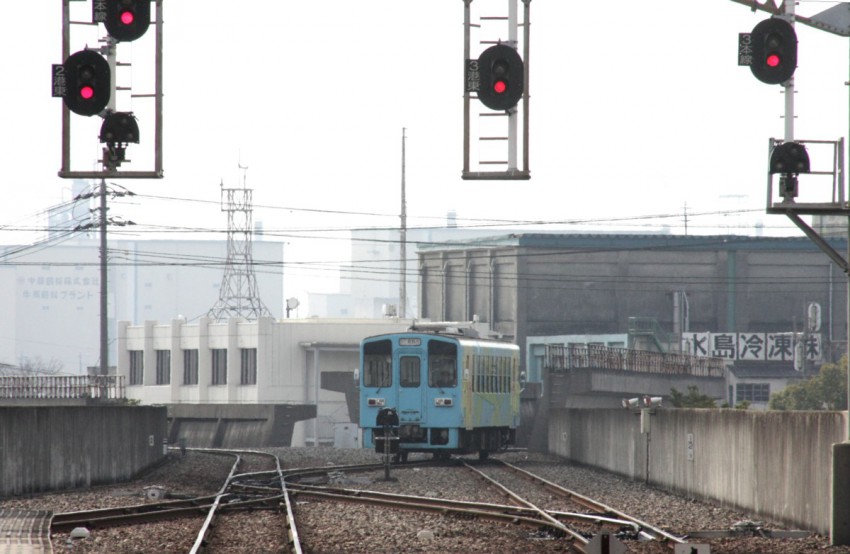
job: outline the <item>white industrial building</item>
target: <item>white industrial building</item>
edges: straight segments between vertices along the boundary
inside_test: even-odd
[[[139,400],[143,404],[204,404],[317,405],[317,418],[296,423],[292,445],[333,443],[337,426],[352,423],[344,389],[354,392],[353,372],[358,365],[360,340],[369,336],[406,330],[413,321],[393,318],[363,320],[351,319],[276,319],[264,317],[251,321],[234,318],[217,322],[204,317],[195,323],[177,319],[164,324],[148,321],[140,326],[121,321],[118,325],[118,374],[124,378],[128,398]],[[322,389],[323,381],[328,386],[341,390]]]
[[[87,367],[99,365],[99,297],[100,291],[99,240],[83,237],[42,248],[24,246],[0,248],[0,287],[3,297],[3,316],[0,320],[0,363],[19,365],[35,361],[72,374],[85,373]],[[206,314],[218,299],[227,253],[226,240],[110,240],[108,244],[109,257],[107,297],[110,338],[113,339],[117,321],[143,322],[149,320],[169,321],[180,314],[191,321]],[[254,241],[254,257],[265,269],[256,273],[259,290],[266,305],[275,316],[283,313],[283,242]],[[110,365],[115,365],[115,342],[110,340]]]

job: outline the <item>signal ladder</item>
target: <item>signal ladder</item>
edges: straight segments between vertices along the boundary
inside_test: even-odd
[[[530,0],[521,0],[524,5],[523,20],[519,21],[518,0],[479,0],[486,5],[484,9],[494,10],[496,15],[482,15],[477,18],[478,23],[472,23],[471,5],[474,0],[464,0],[464,56],[467,69],[467,82],[464,95],[464,145],[462,178],[468,180],[530,180],[529,159],[529,74]],[[470,93],[469,72],[470,62],[476,61],[481,50],[500,42],[505,43],[517,48],[524,62],[524,89],[522,100],[513,108],[507,111],[493,111],[476,101],[474,107],[478,112],[478,117],[473,124],[471,120],[472,100],[478,100]],[[470,168],[471,144],[473,135],[476,137],[478,156],[477,168]],[[472,29],[478,29],[483,38],[479,41],[480,49],[473,54],[471,50]],[[507,13],[494,9],[493,4],[507,2]],[[517,163],[521,139],[521,166]],[[520,26],[523,30],[522,42],[518,39]],[[521,137],[519,135],[521,119]]]

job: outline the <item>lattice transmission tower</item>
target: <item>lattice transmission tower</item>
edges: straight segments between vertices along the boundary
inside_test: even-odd
[[[207,315],[217,321],[231,317],[241,317],[249,320],[271,315],[259,296],[252,255],[252,189],[246,188],[243,176],[243,188],[227,189],[221,183],[221,210],[227,213],[228,219],[227,244],[227,257],[218,300]],[[244,171],[248,168],[240,166]]]

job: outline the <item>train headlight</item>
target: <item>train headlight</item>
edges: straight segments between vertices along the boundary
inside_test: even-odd
[[[386,402],[384,398],[368,398],[367,401],[367,405],[370,407],[384,407]]]
[[[440,407],[449,407],[453,406],[453,399],[451,398],[435,398],[435,406]]]

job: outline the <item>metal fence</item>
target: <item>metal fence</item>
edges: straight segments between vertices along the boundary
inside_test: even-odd
[[[571,369],[590,368],[664,374],[688,375],[706,377],[724,377],[724,360],[717,358],[700,357],[677,353],[662,353],[621,348],[608,347],[601,345],[546,345],[545,368],[549,371],[566,371]]]
[[[40,400],[63,399],[125,399],[124,376],[109,375],[55,376],[42,376],[0,376],[0,399],[36,399]]]

